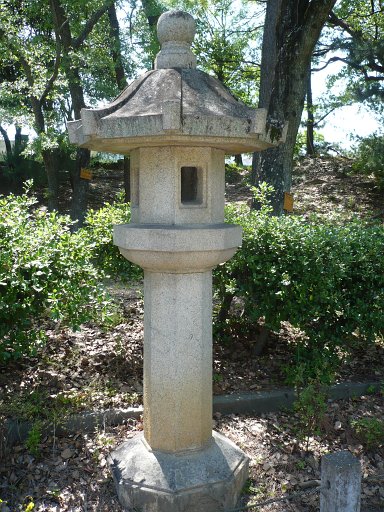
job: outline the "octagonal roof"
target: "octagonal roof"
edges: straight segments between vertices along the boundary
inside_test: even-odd
[[[81,109],[81,119],[67,123],[71,142],[93,150],[125,154],[138,147],[173,145],[192,146],[209,146],[225,150],[229,154],[262,150],[272,145],[265,135],[266,109],[253,109],[235,99],[220,81],[209,75],[196,69],[196,59],[190,49],[195,29],[194,19],[188,14],[181,11],[170,11],[160,16],[158,24],[158,35],[162,48],[156,59],[156,69],[147,72],[128,86],[114,101],[105,107],[94,109]]]

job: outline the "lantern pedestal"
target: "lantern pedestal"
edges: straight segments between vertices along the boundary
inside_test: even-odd
[[[139,510],[145,512],[215,512],[235,506],[242,487],[247,477],[248,459],[242,451],[222,436],[212,431],[212,268],[232,257],[241,242],[241,226],[221,224],[192,225],[132,224],[114,226],[114,242],[124,256],[144,268],[144,434],[129,440],[111,454],[110,463],[120,502],[130,511]]]
[[[214,433],[206,447],[200,450],[175,453],[167,453],[151,449],[141,434],[126,442],[111,454],[109,461],[116,487],[120,503],[130,511],[183,512],[219,512],[235,507],[242,488],[248,476],[248,459],[236,445],[218,433]]]
[[[227,224],[189,225],[172,226],[160,225],[127,224],[114,227],[114,242],[126,258],[144,268],[144,437],[151,450],[172,453],[201,450],[212,442],[212,268],[232,257],[241,242],[242,227]]]

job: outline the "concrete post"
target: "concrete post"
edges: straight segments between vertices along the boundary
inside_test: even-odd
[[[343,451],[326,455],[322,457],[321,468],[321,483],[320,506],[320,512],[360,512],[361,480],[361,469],[359,460],[347,451]]]

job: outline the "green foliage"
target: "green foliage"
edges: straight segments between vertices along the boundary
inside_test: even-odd
[[[322,422],[326,411],[327,405],[326,401],[327,395],[321,384],[318,380],[313,379],[303,388],[299,388],[297,398],[294,403],[294,409],[300,418],[297,425],[299,435],[307,440],[307,451],[309,444],[309,437],[316,435],[320,435]]]
[[[38,325],[44,318],[65,323],[76,329],[80,324],[97,316],[102,319],[108,319],[108,303],[100,284],[103,274],[94,266],[88,238],[79,233],[71,234],[69,219],[54,212],[49,213],[44,209],[36,209],[35,198],[26,193],[18,197],[11,194],[0,198],[0,360],[5,361],[10,358],[16,358],[26,354],[32,354],[43,338]]]
[[[230,162],[232,163],[226,163],[225,166],[225,182],[229,184],[234,184],[239,183],[242,179],[242,174],[241,174],[244,170],[244,168],[239,166],[234,163]]]
[[[259,7],[256,3],[246,2],[234,2],[230,0],[207,0],[195,2],[188,0],[166,0],[165,3],[172,7],[187,9],[196,19],[197,25],[197,31],[193,46],[197,59],[199,68],[219,79],[231,92],[235,97],[252,106],[256,105],[258,97],[258,86],[260,71],[260,57],[258,49],[261,45],[260,40],[258,45],[254,43],[261,35],[260,20],[261,16]]]
[[[330,142],[326,141],[323,135],[316,130],[314,133],[314,143],[316,155],[325,155],[329,154]],[[305,155],[306,151],[307,138],[306,131],[299,131],[296,138],[296,142],[294,148],[294,158],[296,159]],[[332,149],[338,149],[336,144],[332,144]]]
[[[351,425],[359,438],[366,445],[368,449],[375,449],[379,447],[384,444],[384,421],[374,417],[367,417],[351,421]]]
[[[267,329],[279,330],[281,321],[288,321],[305,333],[303,340],[297,342],[295,365],[305,365],[307,369],[307,378],[316,377],[319,369],[326,369],[324,380],[329,380],[333,367],[337,364],[339,350],[346,351],[357,337],[373,342],[376,335],[383,332],[384,288],[384,229],[382,225],[370,224],[360,220],[355,220],[344,225],[337,223],[335,218],[327,220],[291,216],[273,217],[262,211],[249,211],[246,206],[228,205],[226,209],[226,221],[243,226],[243,245],[233,258],[214,271],[215,294],[221,306],[227,304],[226,312],[219,307],[215,327],[219,337],[226,339],[232,336],[232,321],[238,322],[237,318],[229,313],[228,301],[235,295],[243,304],[242,324],[251,326],[263,318]]]
[[[28,433],[27,438],[25,442],[26,447],[33,456],[38,457],[40,454],[40,448],[42,436],[42,423],[39,421],[35,421]]]
[[[365,138],[359,137],[358,139],[358,145],[355,149],[355,161],[353,166],[355,170],[364,172],[369,175],[373,175],[379,187],[384,189],[384,134],[376,133]]]
[[[98,268],[102,269],[113,278],[128,280],[134,280],[142,277],[142,270],[137,266],[129,262],[119,254],[119,250],[113,243],[113,225],[118,224],[130,223],[130,204],[123,202],[123,194],[117,197],[115,202],[111,204],[107,203],[104,207],[98,210],[89,210],[86,217],[85,225],[79,234],[87,240],[93,255],[93,260]]]
[[[259,215],[266,216],[272,213],[273,209],[270,204],[269,197],[274,193],[274,188],[265,182],[261,182],[258,187],[254,186],[251,187],[251,191],[252,191]]]
[[[333,54],[330,61],[339,60],[345,64],[339,73],[332,76],[330,84],[339,81],[344,90],[340,95],[340,99],[349,97],[351,101],[363,102],[373,110],[382,113],[384,92],[383,85],[383,69],[382,62],[384,34],[384,18],[381,0],[372,0],[368,2],[364,0],[341,0],[335,5],[330,21],[333,31],[328,33],[329,39],[324,47]]]

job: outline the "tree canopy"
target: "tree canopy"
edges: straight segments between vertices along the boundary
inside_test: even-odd
[[[340,73],[330,78],[333,82],[343,79],[346,88],[339,97],[330,99],[331,109],[351,101],[366,101],[376,110],[382,110],[384,70],[384,20],[382,0],[326,0],[271,0],[266,3],[261,1],[200,0],[196,2],[188,0],[92,0],[0,0],[0,132],[7,138],[5,125],[13,124],[34,127],[37,135],[29,153],[43,160],[46,169],[52,208],[57,208],[58,186],[58,152],[64,150],[73,155],[76,151],[68,145],[65,127],[66,122],[79,116],[81,108],[109,101],[133,78],[145,68],[151,67],[159,47],[155,34],[156,23],[161,13],[170,8],[181,8],[189,11],[197,18],[197,33],[194,46],[200,68],[217,77],[238,98],[251,105],[258,104],[269,109],[268,131],[273,140],[288,120],[287,142],[280,148],[282,165],[270,161],[255,167],[255,176],[273,183],[279,196],[290,188],[290,170],[294,145],[306,94],[311,57],[313,69],[319,69],[337,60],[345,65]],[[79,191],[78,205],[72,213],[76,219],[84,209],[87,184],[80,179],[80,171],[90,158],[82,151],[77,151],[77,161],[71,176],[74,198]],[[265,9],[266,15],[262,40]]]
[[[373,109],[382,108],[384,95],[384,8],[381,0],[373,0],[369,2],[361,0],[346,1],[342,0],[336,5],[329,18],[329,25],[332,29],[332,38],[327,50],[334,53],[327,62],[338,61],[344,62],[345,66],[340,74],[333,79],[344,78],[347,84],[347,90],[355,101],[367,101]]]

